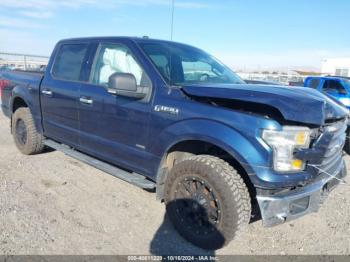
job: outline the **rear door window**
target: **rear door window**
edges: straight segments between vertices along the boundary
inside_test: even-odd
[[[79,81],[80,75],[88,48],[88,44],[63,44],[60,48],[57,54],[53,67],[52,71],[52,75],[57,78],[64,80]]]
[[[320,79],[314,78],[315,79],[310,79],[307,83],[307,87],[314,88],[312,89],[317,89],[320,83]]]

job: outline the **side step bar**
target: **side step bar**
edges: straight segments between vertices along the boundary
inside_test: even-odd
[[[147,189],[155,189],[155,183],[151,181],[146,179],[146,177],[136,173],[131,173],[104,162],[97,159],[75,150],[72,148],[66,145],[58,143],[52,140],[47,139],[44,143],[47,146],[62,152],[67,155],[83,162],[105,172],[111,175],[142,188]]]

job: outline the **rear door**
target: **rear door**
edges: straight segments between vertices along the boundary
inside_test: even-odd
[[[47,71],[41,86],[41,99],[43,122],[44,131],[46,136],[72,146],[77,146],[79,142],[79,117],[78,113],[79,93],[82,77],[84,77],[85,67],[87,60],[89,47],[89,43],[67,43],[59,44],[56,48],[55,57],[52,63],[48,68],[52,68],[50,72]]]
[[[133,47],[121,40],[110,43],[100,43],[96,51],[89,83],[86,83],[81,86],[80,95],[79,111],[80,119],[80,145],[82,150],[90,154],[110,162],[143,174],[147,174],[150,169],[149,167],[153,156],[147,153],[148,131],[151,106],[150,98],[152,85],[150,79],[141,63],[135,57]],[[139,86],[145,86],[149,87],[149,96],[142,100],[119,96],[108,93],[107,89],[109,76],[116,72],[125,73],[130,73],[134,75]]]

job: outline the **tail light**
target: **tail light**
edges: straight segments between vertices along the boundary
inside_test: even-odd
[[[0,97],[2,97],[2,93],[4,88],[8,86],[10,82],[7,80],[1,80],[0,78]]]

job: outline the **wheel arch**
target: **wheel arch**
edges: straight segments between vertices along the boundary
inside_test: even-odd
[[[12,121],[12,116],[15,111],[19,108],[24,107],[28,108],[33,116],[35,125],[38,131],[39,132],[43,134],[43,131],[41,123],[41,109],[39,97],[37,92],[29,91],[32,90],[29,86],[20,85],[18,85],[13,88],[12,92],[12,96],[11,100],[9,104],[9,108],[11,116],[11,123]]]
[[[29,107],[28,103],[20,96],[15,96],[12,101],[11,110],[12,115],[18,108],[25,107]]]
[[[12,134],[12,120],[14,112],[20,108],[29,108],[29,106],[25,99],[18,95],[15,96],[14,95],[11,101],[10,108],[10,113],[11,119],[10,124],[11,132]]]
[[[173,143],[168,147],[161,160],[157,177],[157,200],[163,200],[163,189],[166,178],[169,171],[173,165],[192,155],[198,155],[202,154],[215,156],[226,161],[238,171],[247,186],[252,199],[255,198],[256,194],[255,188],[249,176],[252,171],[248,165],[241,165],[246,162],[240,154],[220,141],[207,137],[198,137],[196,138],[184,138]]]

